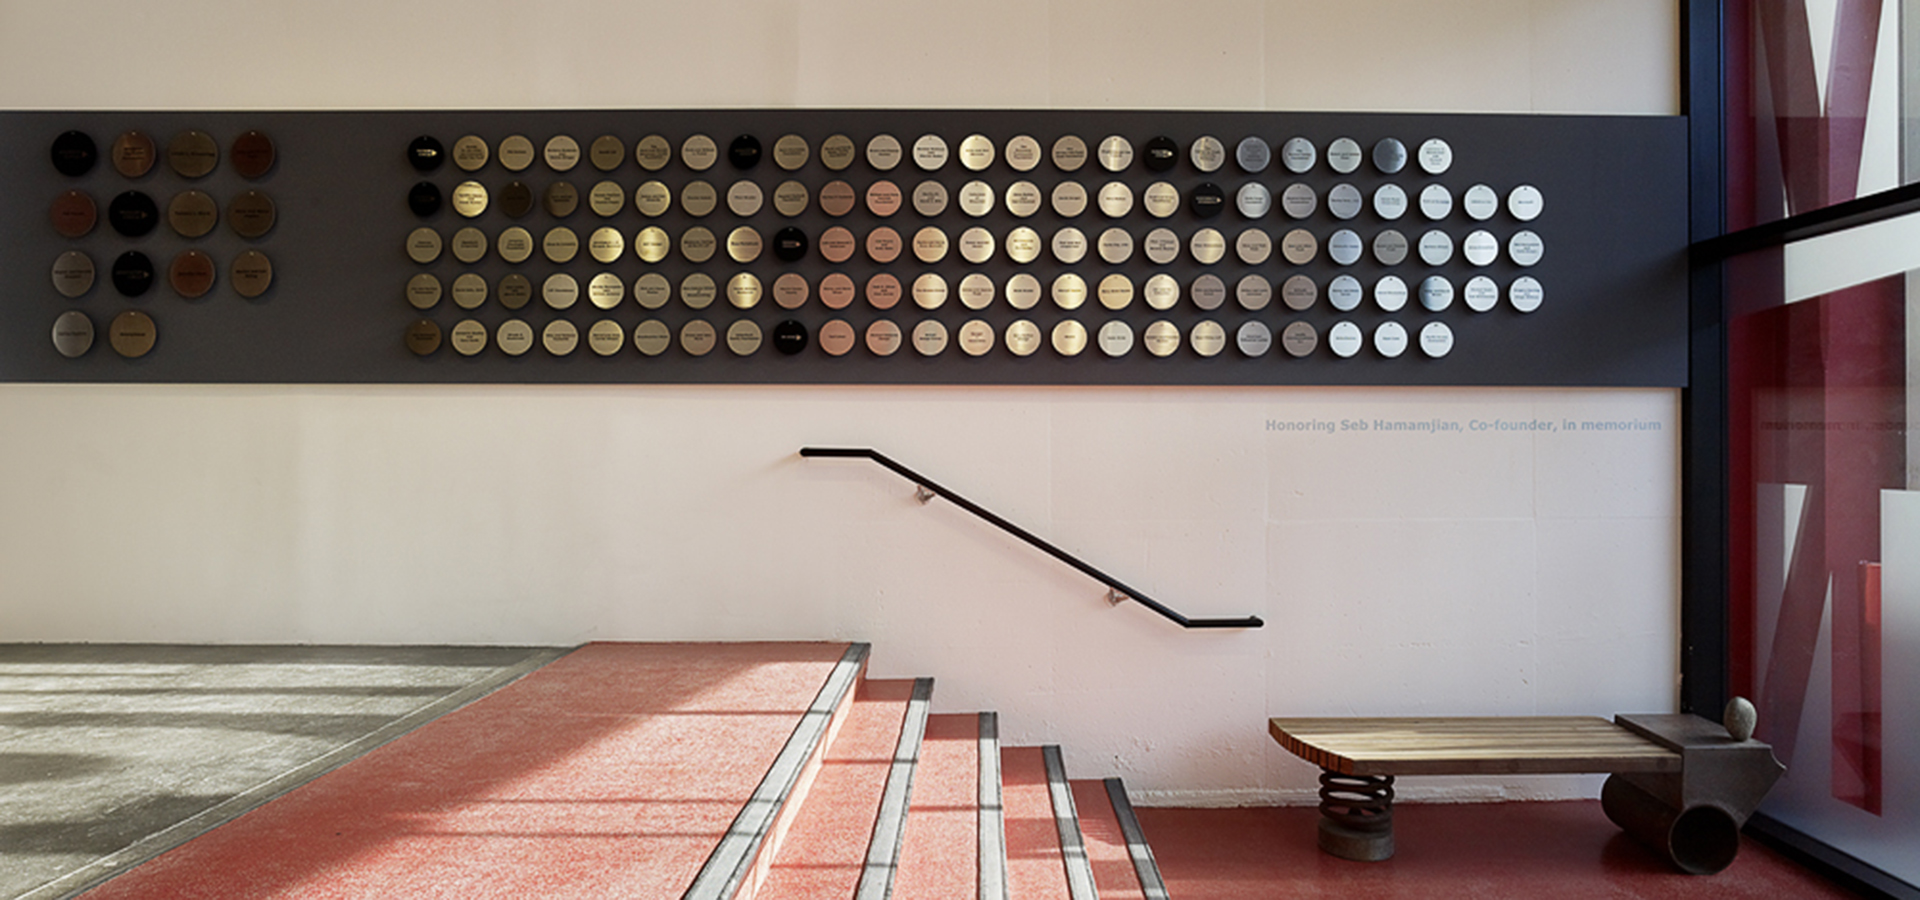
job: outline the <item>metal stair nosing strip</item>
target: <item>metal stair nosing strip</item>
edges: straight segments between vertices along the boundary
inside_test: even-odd
[[[856,643],[849,645],[757,787],[683,895],[683,900],[730,900],[739,892],[761,856],[761,850],[778,823],[796,786],[822,753],[837,711],[849,700],[870,652],[870,644]]]
[[[1098,896],[1090,861],[1079,825],[1077,812],[1059,745],[1044,745],[1042,752],[1069,891],[1072,900],[1097,900]]]
[[[918,678],[915,682],[902,724],[870,839],[866,858],[855,895],[858,900],[885,900],[890,897],[898,867],[910,807],[912,780],[917,769],[928,718],[933,678]]]
[[[1137,817],[1131,805],[1122,780],[1115,777],[1105,779],[1104,783],[1144,895],[1147,900],[1169,900],[1169,894]]]
[[[1007,873],[1007,858],[997,713],[983,711],[979,716],[978,758],[979,764],[977,811],[978,831],[978,900],[1009,900]]]

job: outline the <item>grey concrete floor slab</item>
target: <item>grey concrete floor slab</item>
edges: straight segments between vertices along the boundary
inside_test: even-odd
[[[36,644],[0,644],[0,897],[39,899],[69,896],[244,812],[401,734],[489,692],[564,654],[563,648]]]

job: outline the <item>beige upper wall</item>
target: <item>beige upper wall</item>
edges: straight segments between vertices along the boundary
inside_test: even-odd
[[[1666,0],[1224,0],[1191,4],[1122,0],[979,0],[966,4],[870,0],[807,2],[764,0],[719,4],[464,0],[344,0],[299,4],[235,0],[89,0],[0,0],[0,107],[20,109],[105,108],[428,108],[808,106],[1148,108],[1671,114],[1679,112],[1679,4]],[[48,41],[70,42],[62,67],[45,66]]]

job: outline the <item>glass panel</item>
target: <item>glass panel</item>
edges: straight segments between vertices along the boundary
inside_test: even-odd
[[[1906,131],[1920,128],[1920,91],[1906,86],[1920,68],[1920,54],[1902,52],[1909,46],[1920,48],[1920,16],[1920,0],[1889,4],[1873,0],[1806,0],[1802,2],[1726,3],[1726,161],[1729,232],[1919,181],[1920,142],[1906,140]]]
[[[1910,333],[1920,322],[1910,298],[1920,296],[1920,213],[1737,258],[1729,263],[1729,408],[1732,685],[1760,710],[1758,737],[1773,744],[1788,773],[1761,808],[1783,822],[1912,884],[1920,879],[1920,738],[1920,600],[1920,457],[1909,428],[1919,395]]]

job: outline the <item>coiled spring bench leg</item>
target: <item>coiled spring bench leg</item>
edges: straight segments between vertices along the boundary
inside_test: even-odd
[[[1357,861],[1377,861],[1390,858],[1394,851],[1392,825],[1393,776],[1347,775],[1324,770],[1319,778],[1322,817],[1319,824],[1318,843],[1322,850],[1334,856]]]

